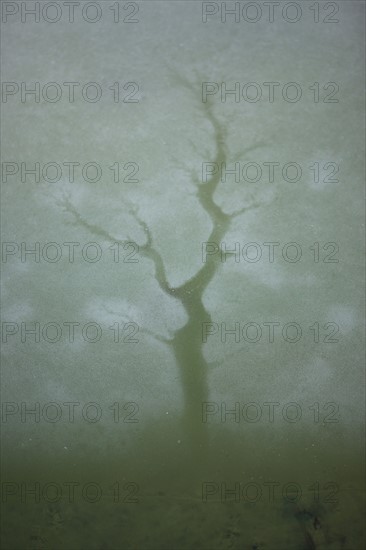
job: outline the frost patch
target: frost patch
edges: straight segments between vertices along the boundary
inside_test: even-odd
[[[33,315],[33,308],[27,303],[17,303],[19,304],[14,304],[3,311],[3,319],[6,319],[10,321],[19,323],[31,318]]]
[[[328,316],[329,319],[338,324],[342,333],[348,333],[352,331],[355,327],[357,322],[355,313],[353,309],[348,306],[340,305],[334,305],[329,309]]]

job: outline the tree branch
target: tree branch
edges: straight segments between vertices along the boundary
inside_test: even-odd
[[[161,342],[170,346],[172,344],[173,338],[174,337],[168,338],[166,338],[162,336],[155,332],[145,328],[143,328],[138,325],[140,331],[148,335]],[[123,315],[119,312],[116,312],[111,310],[105,306],[103,306],[103,309],[108,313],[112,315],[114,315],[118,317],[124,321],[130,323],[135,323],[135,321],[128,316],[127,315]]]

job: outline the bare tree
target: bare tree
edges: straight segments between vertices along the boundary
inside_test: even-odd
[[[165,338],[146,329],[141,329],[163,342],[172,349],[179,368],[184,397],[183,427],[187,438],[190,442],[190,452],[196,466],[204,466],[208,445],[207,425],[202,422],[202,403],[208,401],[209,394],[208,387],[209,366],[203,354],[202,330],[203,324],[211,322],[211,316],[203,302],[203,294],[222,264],[218,255],[208,255],[207,260],[194,276],[179,286],[174,287],[169,284],[162,256],[156,247],[151,230],[139,214],[138,207],[127,201],[129,211],[146,236],[145,242],[139,245],[139,254],[153,262],[155,270],[155,278],[162,291],[180,301],[188,316],[188,322],[173,334],[171,338]],[[249,211],[263,206],[263,202],[251,197],[249,203],[232,212],[228,213],[215,202],[214,196],[221,180],[220,172],[215,173],[204,182],[200,181],[196,174],[190,172],[189,176],[196,188],[196,195],[200,205],[210,218],[212,223],[212,230],[206,242],[221,243],[233,220]],[[212,103],[202,102],[199,107],[212,126],[216,149],[216,153],[213,162],[221,166],[229,160],[226,142],[226,131],[215,114]],[[78,211],[68,197],[64,196],[62,202],[63,209],[73,216],[75,223],[80,224],[91,232],[100,236],[113,243],[117,240],[105,230],[88,222]],[[201,90],[184,78],[175,74],[175,80],[187,88],[189,92],[200,98]],[[250,146],[243,151],[244,157],[249,151],[262,147],[262,142]],[[129,238],[119,243],[124,245],[134,239]]]

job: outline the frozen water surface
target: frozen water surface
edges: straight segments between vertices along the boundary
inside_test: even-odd
[[[355,550],[365,548],[362,527],[362,452],[364,441],[363,207],[364,155],[364,1],[275,3],[162,1],[105,2],[79,2],[71,24],[67,3],[4,2],[2,17],[2,352],[2,399],[4,548],[111,549],[288,549],[321,548]],[[39,102],[30,94],[22,96],[22,86],[40,86]],[[40,9],[40,22],[23,10]],[[92,81],[103,94],[94,102],[95,85],[84,89]],[[39,181],[29,172],[39,162]],[[64,483],[75,483],[73,500]],[[39,245],[39,258],[25,252]],[[270,483],[278,491],[271,498]]]

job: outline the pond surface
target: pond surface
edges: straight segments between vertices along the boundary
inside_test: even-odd
[[[167,1],[65,3],[5,2],[2,8],[2,385],[3,549],[96,550],[224,549],[245,550],[364,549],[364,472],[364,220],[363,197],[364,171],[364,2],[199,2]]]

